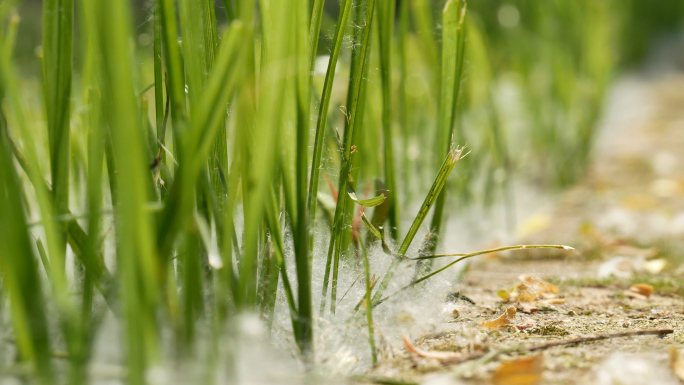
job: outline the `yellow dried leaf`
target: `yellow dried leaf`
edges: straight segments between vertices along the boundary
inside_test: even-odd
[[[510,324],[510,323],[516,315],[516,311],[515,307],[511,306],[506,309],[506,310],[501,316],[494,320],[486,322],[482,322],[481,327],[484,329],[493,330],[501,328]]]
[[[498,385],[535,385],[541,383],[543,368],[543,355],[535,355],[535,356],[518,359],[505,362],[492,374],[492,383]]]
[[[654,289],[652,285],[644,284],[634,284],[629,288],[628,292],[631,293],[639,295],[644,297],[649,298],[653,292]]]
[[[502,289],[498,291],[497,294],[504,302],[508,302],[510,299],[510,295],[508,291],[503,289]]]
[[[548,293],[555,294],[560,292],[560,289],[555,285],[545,281],[533,275],[521,275],[519,278],[522,282],[529,286],[533,286],[538,290],[544,293]]]
[[[560,292],[560,290],[557,286],[543,280],[533,275],[521,275],[519,278],[522,282],[509,292],[510,299],[519,302],[533,302],[540,299],[548,299],[555,298],[556,294]]]

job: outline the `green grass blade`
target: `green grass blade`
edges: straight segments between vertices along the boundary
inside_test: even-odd
[[[325,79],[324,86],[319,107],[315,138],[314,147],[309,185],[308,202],[308,207],[311,223],[315,222],[316,205],[318,193],[320,174],[321,161],[323,150],[324,137],[334,78],[347,24],[352,5],[352,0],[343,0],[339,14],[330,57]],[[311,249],[313,246],[313,238],[311,238]]]
[[[309,236],[311,219],[308,212],[307,193],[309,130],[311,95],[311,58],[315,58],[316,47],[311,45],[310,38],[317,42],[317,37],[322,9],[317,10],[315,3],[312,18],[319,18],[310,22],[309,12],[306,1],[294,0],[292,5],[296,18],[292,26],[296,40],[293,51],[296,64],[297,130],[296,137],[296,199],[295,232],[295,254],[298,288],[298,324],[299,330],[295,335],[300,349],[307,360],[312,358],[313,348],[312,273],[310,263],[310,251]],[[309,24],[315,30],[309,31]],[[321,4],[323,0],[315,0]]]
[[[357,7],[357,18],[361,19],[365,18],[362,30],[357,37],[361,44],[360,49],[352,52],[352,69],[350,75],[350,86],[348,92],[348,122],[345,130],[341,168],[338,186],[338,192],[347,191],[347,184],[350,177],[352,162],[351,158],[352,150],[352,141],[354,137],[357,123],[361,121],[359,110],[361,109],[359,101],[362,93],[370,42],[374,12],[375,0],[367,0],[364,7]],[[348,203],[346,194],[340,193],[338,197],[330,243],[330,249],[334,245],[331,291],[331,312],[334,316],[335,311],[337,287],[337,280],[341,250],[344,245],[343,238],[344,221],[351,218],[345,218],[344,213],[350,210],[352,206]],[[328,274],[326,274],[324,280],[322,303],[324,303],[327,286]],[[331,261],[330,251],[326,263],[326,271]]]
[[[236,71],[232,71],[234,64],[239,62],[243,49],[239,42],[243,35],[242,23],[234,22],[226,32],[217,60],[208,80],[208,85],[197,102],[190,123],[191,128],[184,140],[183,152],[187,154],[182,157],[187,161],[180,165],[179,174],[176,181],[172,187],[166,204],[161,216],[160,227],[158,233],[158,246],[162,252],[161,256],[170,256],[176,237],[183,229],[185,221],[192,213],[193,198],[194,194],[192,190],[201,171],[206,165],[218,131],[222,128],[225,117],[225,106],[242,79],[243,73],[238,66]]]
[[[398,251],[399,256],[404,256],[410,246],[418,230],[425,219],[430,209],[437,199],[445,185],[448,177],[455,165],[461,159],[464,148],[452,148],[447,155],[438,174],[419,211],[407,233]],[[387,287],[399,263],[395,258],[389,268],[387,272],[383,278],[373,298],[373,303],[375,303],[381,298],[384,291]]]
[[[161,0],[155,0],[154,4],[153,23],[153,54],[154,76],[155,113],[157,133],[157,140],[164,142],[164,138],[162,138],[162,130],[164,118],[164,104],[163,93],[164,87],[162,61],[162,11]]]
[[[398,193],[395,176],[393,143],[392,122],[392,47],[395,13],[395,1],[391,0],[379,0],[378,7],[378,16],[381,74],[383,103],[382,101],[382,124],[383,140],[385,184],[389,194],[389,204],[390,206],[388,215],[390,231],[390,235],[393,239],[397,239],[399,230],[399,224]]]
[[[72,71],[73,21],[74,12],[73,0],[46,0],[43,5],[43,79],[49,138],[50,142],[51,174],[55,207],[58,214],[64,214],[68,211],[69,195],[69,175],[70,141],[69,127]],[[66,244],[63,238],[62,243]]]
[[[185,91],[184,71],[183,62],[178,41],[178,27],[176,19],[176,10],[173,0],[159,0],[162,20],[161,22],[163,35],[162,36],[164,57],[168,73],[169,83],[169,95],[167,95],[171,102],[171,113],[173,120],[173,129],[175,136],[174,140],[182,140],[187,120],[187,113]]]
[[[448,153],[454,136],[454,124],[458,94],[460,89],[463,47],[465,43],[465,31],[464,24],[466,5],[459,0],[449,0],[444,7],[442,14],[443,31],[442,38],[442,70],[440,91],[440,102],[439,106],[437,146],[435,153],[441,158],[440,154]],[[425,241],[423,249],[429,254],[433,253],[437,246],[442,227],[447,191],[443,190],[439,196],[436,202],[428,236]],[[419,269],[424,270],[429,269],[430,264],[419,265]]]
[[[262,0],[260,4],[261,8],[263,40],[259,86],[259,107],[252,136],[259,146],[254,148],[254,152],[260,148],[269,149],[275,148],[277,132],[280,122],[284,100],[284,88],[286,83],[288,66],[284,65],[289,49],[287,42],[282,41],[282,36],[286,36],[289,30],[285,19],[279,16],[285,13],[283,2],[267,0]],[[243,178],[251,182],[247,184],[243,183],[244,209],[244,251],[240,267],[240,283],[237,295],[244,304],[245,309],[253,308],[256,304],[258,247],[259,243],[259,232],[262,225],[268,188],[272,179],[275,156],[274,151],[261,151],[254,154]]]
[[[315,59],[317,54],[319,39],[322,16],[323,16],[324,6],[325,0],[313,0],[311,4],[310,21],[309,37],[310,57],[310,64],[312,71],[315,64]]]
[[[37,371],[37,376],[42,384],[51,384],[53,380],[53,369],[51,359],[50,336],[47,320],[45,301],[43,297],[37,263],[32,251],[27,228],[27,223],[23,208],[25,207],[18,176],[11,156],[12,152],[7,123],[2,105],[9,90],[12,94],[9,98],[17,102],[16,88],[10,62],[19,19],[17,13],[10,13],[7,34],[0,41],[0,192],[3,197],[0,201],[0,240],[3,246],[0,252],[0,275],[3,280],[3,287],[10,299],[11,307],[11,318],[20,356],[24,360],[31,361]],[[0,28],[5,29],[5,15],[0,13]]]
[[[357,198],[356,194],[352,187],[349,184],[347,187],[347,193],[350,199],[360,205],[366,207],[373,207],[377,206],[381,204],[385,201],[385,195],[381,194],[376,197],[361,200]]]
[[[123,314],[126,327],[126,353],[128,368],[128,382],[134,384],[143,384],[147,364],[157,361],[158,337],[155,311],[162,297],[162,284],[164,271],[155,247],[155,233],[152,219],[146,207],[152,183],[140,120],[140,113],[136,101],[134,87],[133,60],[129,46],[132,33],[132,24],[130,4],[121,2],[100,2],[96,8],[98,32],[98,41],[103,61],[103,85],[108,101],[107,117],[111,136],[111,153],[116,169],[114,176],[117,202],[115,214],[118,242],[117,249]]]
[[[47,250],[50,263],[50,285],[56,306],[58,321],[68,349],[71,353],[75,353],[83,336],[76,309],[71,297],[65,270],[65,243],[64,228],[56,219],[55,206],[56,194],[52,194],[43,181],[33,135],[29,128],[26,116],[27,114],[18,94],[19,86],[17,82],[17,77],[11,62],[11,50],[16,29],[17,18],[12,18],[10,22],[10,29],[7,40],[3,41],[2,58],[0,62],[0,82],[2,90],[1,94],[8,96],[8,108],[12,111],[17,123],[17,132],[25,146],[27,157],[20,163],[26,170],[35,188],[36,197],[46,238]],[[4,140],[10,151],[17,153],[17,148],[13,145],[6,129]],[[72,360],[70,368],[77,370],[78,363]],[[3,117],[3,125],[7,125]],[[62,166],[68,168],[68,164]]]
[[[12,322],[21,359],[32,362],[42,384],[53,384],[53,371],[51,359],[50,337],[48,327],[45,302],[41,289],[41,282],[35,257],[32,252],[23,209],[25,204],[22,200],[20,184],[10,155],[11,151],[8,143],[7,128],[3,117],[0,121],[0,193],[3,197],[0,201],[0,237],[3,246],[0,252],[0,275],[3,280],[3,288],[10,297]],[[5,93],[0,85],[0,101]]]

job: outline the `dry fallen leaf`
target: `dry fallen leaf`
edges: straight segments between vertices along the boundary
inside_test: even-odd
[[[633,284],[625,293],[625,294],[634,298],[645,299],[649,298],[653,292],[654,289],[652,285],[644,284]]]
[[[491,330],[499,329],[510,324],[516,314],[516,311],[515,307],[511,306],[506,309],[506,310],[501,316],[494,320],[487,322],[482,322],[480,326],[484,329]]]
[[[508,291],[503,289],[502,289],[498,291],[497,294],[503,301],[504,302],[508,302],[510,299],[510,295]]]
[[[551,299],[547,299],[538,301],[538,304],[545,305],[558,305],[565,304],[565,299],[561,298],[549,298]]]
[[[504,294],[503,290],[496,294],[506,302],[510,301],[525,302],[533,302],[542,299],[553,299],[561,290],[555,285],[545,281],[533,275],[521,275],[519,278],[521,282],[509,292]]]
[[[539,311],[539,309],[537,306],[527,303],[520,303],[518,306],[519,310],[523,312],[524,313],[531,314],[535,313]]]
[[[492,375],[492,383],[498,385],[533,385],[541,383],[543,368],[543,356],[541,354],[533,356],[504,362]]]
[[[679,351],[676,347],[672,346],[669,348],[670,362],[670,366],[672,371],[679,380],[684,381],[684,357],[682,357]]]
[[[534,326],[534,324],[530,322],[524,322],[526,323],[522,323],[515,326],[517,330],[522,331],[524,331]]]

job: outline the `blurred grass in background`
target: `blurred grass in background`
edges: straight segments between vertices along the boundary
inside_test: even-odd
[[[304,363],[314,363],[315,314],[335,320],[338,275],[342,260],[366,262],[348,265],[365,270],[364,308],[374,362],[375,350],[371,303],[376,304],[434,204],[433,213],[420,258],[427,260],[435,253],[447,214],[460,205],[513,204],[514,181],[548,189],[568,186],[581,177],[590,157],[597,124],[609,84],[620,69],[634,67],[644,60],[653,41],[683,26],[684,6],[680,1],[600,0],[498,1],[463,1],[307,0],[160,0],[144,2],[74,0],[8,1],[0,3],[0,245],[2,320],[12,325],[2,338],[17,346],[17,357],[2,360],[2,372],[43,382],[89,383],[92,379],[87,368],[103,317],[110,311],[124,328],[125,379],[132,384],[144,384],[150,369],[164,357],[165,336],[172,335],[173,359],[181,362],[202,346],[214,358],[231,318],[243,312],[258,312],[270,328],[277,296],[286,296],[296,349]],[[379,240],[392,262],[389,272],[378,271],[380,285],[371,281],[367,249]],[[206,381],[217,382],[212,373],[225,369],[216,358],[205,363]],[[325,260],[325,277],[311,277],[314,259]],[[321,302],[314,304],[314,280],[323,280]],[[416,283],[432,271],[428,263],[416,270]],[[467,144],[470,155],[462,159],[457,145]],[[408,208],[424,201],[416,218]],[[201,334],[209,344],[198,344]]]

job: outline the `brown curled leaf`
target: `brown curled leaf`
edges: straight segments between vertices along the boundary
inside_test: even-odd
[[[481,327],[486,330],[494,330],[499,329],[510,324],[516,314],[516,308],[513,306],[509,306],[506,310],[501,316],[494,320],[486,322],[481,322]]]

